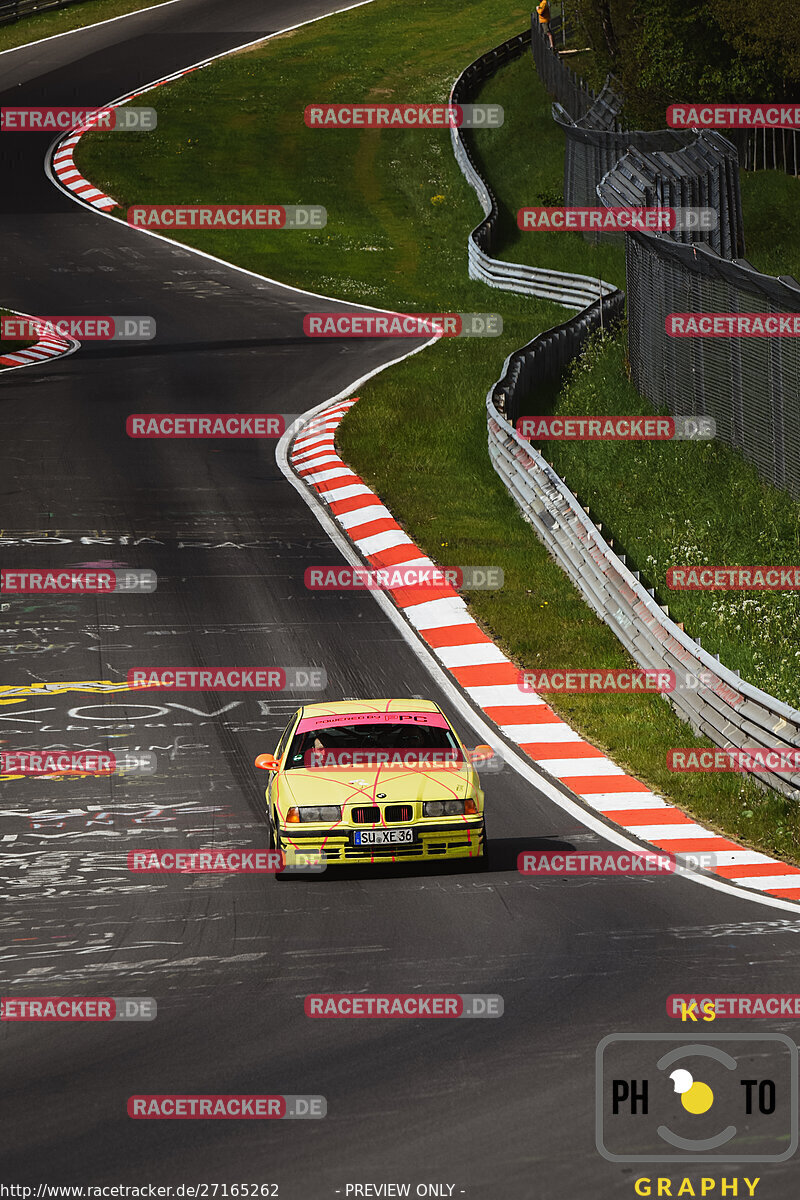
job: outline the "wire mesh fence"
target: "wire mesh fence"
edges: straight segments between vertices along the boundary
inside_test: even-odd
[[[586,123],[574,123],[562,107],[554,103],[553,118],[565,135],[564,199],[567,206],[591,206],[597,203],[597,186],[603,178],[630,149],[634,148],[643,153],[678,150],[687,145],[692,135],[670,130],[652,131],[617,131],[588,127]]]
[[[556,99],[574,119],[582,118],[597,100],[597,95],[585,80],[566,65],[556,52],[550,49],[549,43],[540,25],[536,11],[531,13],[531,49],[537,72],[548,93]]]
[[[736,146],[741,167],[748,171],[769,170],[778,170],[796,177],[800,174],[800,131],[792,128],[729,129],[725,134]]]
[[[698,226],[685,230],[684,241],[706,241],[727,258],[745,254],[741,210],[737,149],[717,133],[697,135],[696,131],[626,129],[623,118],[623,99],[616,81],[609,74],[600,93],[577,118],[556,99],[551,114],[565,136],[564,201],[567,206],[596,206],[599,184],[615,169],[620,198],[607,204],[659,205],[685,207],[712,207],[718,210],[717,228],[708,231]],[[532,39],[538,43],[534,59],[541,59],[549,75],[556,69],[552,66],[555,55],[542,34],[533,32]],[[589,242],[621,240],[620,235],[587,231],[583,236]]]
[[[740,450],[769,481],[800,495],[800,408],[797,339],[669,338],[665,322],[669,312],[800,312],[800,285],[792,278],[763,276],[743,259],[724,260],[711,246],[662,235],[631,233],[625,235],[630,357],[633,380],[640,393],[677,416],[710,415],[717,421],[717,437]],[[679,715],[718,746],[798,746],[800,713],[735,676],[676,625],[611,546],[549,464],[513,427],[520,410],[542,386],[551,385],[599,322],[599,302],[510,355],[487,397],[489,450],[493,465],[527,520],[597,614],[608,624],[639,665],[690,669],[702,683],[695,691],[670,697]],[[656,131],[667,143],[638,147],[640,155],[684,155],[691,179],[705,177],[707,188],[691,195],[728,212],[731,250],[739,247],[742,227],[737,173],[729,168],[732,160],[730,140]],[[595,102],[562,65],[533,27],[533,57],[543,81],[562,107],[573,105],[561,127],[570,129],[576,142],[606,135],[610,154],[617,135],[628,152],[631,132],[612,128],[619,113],[608,94],[597,110],[603,129],[586,129]],[[796,799],[800,778],[771,774],[759,782]],[[624,297],[619,293],[603,298],[604,323],[612,324],[622,313]],[[673,187],[685,186],[685,177],[661,164]]]
[[[666,330],[669,313],[754,313],[785,314],[800,312],[800,285],[792,278],[764,276],[746,262],[739,176],[740,158],[751,164],[760,147],[763,165],[796,168],[794,131],[739,130],[723,136],[715,131],[627,131],[610,127],[621,120],[621,102],[610,78],[601,94],[574,112],[565,111],[578,84],[534,26],[532,38],[534,62],[542,62],[541,80],[550,91],[561,90],[553,116],[566,134],[565,203],[593,204],[598,195],[605,205],[713,208],[717,214],[716,231],[681,230],[665,235],[631,232],[625,236],[628,309],[628,351],[633,384],[655,407],[666,406],[673,415],[703,414],[715,418],[718,438],[752,462],[762,478],[800,500],[800,355],[796,337],[671,337]],[[593,174],[605,170],[592,188]]]
[[[760,313],[783,314],[800,312],[800,284],[789,277],[774,278],[760,273],[744,260],[725,261],[708,247],[682,245],[662,236],[635,233],[626,235],[626,274],[628,294],[628,345],[632,382],[655,406],[666,405],[673,414],[699,413],[715,418],[717,439],[739,450],[756,467],[762,479],[800,499],[800,347],[797,337],[671,337],[664,326],[669,313]]]
[[[596,327],[608,327],[622,316],[625,296],[615,288],[590,301],[583,299],[587,282],[609,288],[600,281],[562,274],[557,280],[563,303],[570,307],[584,306],[581,312],[540,335],[506,358],[500,378],[487,395],[488,450],[493,466],[527,521],[593,610],[608,625],[640,666],[687,670],[696,676],[699,686],[693,691],[671,693],[670,703],[695,732],[707,735],[717,746],[797,746],[800,733],[800,713],[740,679],[684,632],[603,537],[600,529],[539,452],[514,429],[515,420],[543,387],[553,384]],[[470,275],[499,287],[539,294],[535,289],[551,286],[550,273],[489,258],[488,251],[495,248],[498,202],[481,172],[467,132],[452,128],[453,149],[461,170],[476,192],[487,217],[469,236]],[[632,268],[637,282],[644,282],[644,267],[654,268],[660,251],[682,264],[697,256],[720,264],[723,276],[738,266],[719,259],[709,247],[684,245],[667,239],[627,235],[626,246],[641,249],[643,270]],[[473,99],[476,87],[500,66],[523,53],[530,35],[510,40],[470,65],[454,83],[450,101]],[[636,296],[641,355],[657,374],[661,360],[664,325],[640,312],[658,293],[661,282],[654,279],[648,292],[644,286]],[[760,782],[796,799],[800,787],[800,776],[767,775]],[[769,284],[793,288],[794,282],[767,280]],[[688,410],[708,411],[687,399]],[[685,306],[688,310],[700,300],[694,296]],[[742,410],[733,414],[742,429]]]

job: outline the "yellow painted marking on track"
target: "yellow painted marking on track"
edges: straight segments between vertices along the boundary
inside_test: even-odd
[[[31,697],[64,694],[69,692],[99,693],[104,694],[125,691],[140,690],[126,682],[116,683],[109,681],[80,681],[78,682],[48,683],[38,683],[15,686],[0,686],[0,704],[14,704]]]

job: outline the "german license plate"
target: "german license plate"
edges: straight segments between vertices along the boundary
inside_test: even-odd
[[[359,846],[378,846],[414,843],[414,832],[412,828],[400,829],[356,830],[354,836],[354,845]]]

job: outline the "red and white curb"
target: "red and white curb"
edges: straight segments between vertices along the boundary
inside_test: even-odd
[[[567,725],[538,695],[518,689],[518,669],[494,644],[472,618],[463,599],[451,586],[387,588],[396,604],[454,680],[509,741],[515,743],[537,766],[569,789],[598,814],[642,841],[671,853],[704,851],[715,854],[717,875],[738,886],[789,900],[800,900],[800,869],[743,847],[702,826],[629,775]],[[357,401],[357,397],[334,403],[308,423],[292,445],[289,457],[293,469],[321,498],[340,527],[372,568],[436,565],[411,540],[373,491],[341,460],[335,448],[335,431],[345,414]]]
[[[52,176],[66,190],[91,207],[104,211],[121,206],[118,201],[104,193],[81,175],[74,162],[74,150],[84,133],[91,131],[94,125],[90,122],[75,127],[65,138],[57,140],[51,161]],[[275,32],[221,52],[143,86],[102,106],[103,110],[115,108],[151,91],[215,63],[220,59],[259,45],[277,36],[336,13],[331,13]],[[343,12],[371,1],[360,0],[355,4],[338,11]]]
[[[65,190],[73,194],[80,201],[103,212],[119,206],[119,202],[104,193],[82,177],[74,162],[74,149],[83,134],[92,128],[91,123],[74,127],[65,138],[57,138],[49,149],[46,167],[48,175]],[[254,47],[303,27],[371,3],[373,0],[358,0],[344,7],[272,32],[215,54],[143,86],[100,107],[104,109],[114,108],[195,71],[210,66],[221,59]],[[98,24],[104,24],[138,14],[130,13]]]
[[[37,342],[23,350],[0,356],[0,366],[7,368],[14,368],[33,365],[39,362],[46,361],[64,356],[71,353],[79,347],[79,343],[71,339],[55,336],[47,335],[40,338]],[[20,314],[16,314],[32,320],[27,314]]]
[[[91,121],[76,126],[65,138],[58,141],[56,149],[52,156],[52,172],[57,181],[67,190],[92,207],[105,211],[121,206],[118,201],[104,193],[93,184],[82,176],[74,161],[75,148],[83,135],[96,127]],[[152,90],[200,69],[199,65],[193,65],[127,94],[103,106],[103,110],[116,108],[125,103]]]
[[[103,210],[108,210],[118,206],[118,202],[104,193],[81,175],[74,162],[74,149],[80,139],[92,126],[79,126],[62,141],[60,141],[52,161],[53,173],[62,186],[93,207]]]

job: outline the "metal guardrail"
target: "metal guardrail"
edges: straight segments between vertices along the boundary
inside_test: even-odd
[[[625,294],[616,289],[611,295],[595,301],[575,317],[538,335],[530,343],[506,357],[500,378],[488,394],[497,411],[513,425],[521,414],[522,401],[536,393],[538,387],[558,382],[565,366],[579,354],[591,334],[600,329],[609,329],[621,322],[625,307]]]
[[[0,0],[0,25],[12,23],[24,17],[37,13],[64,7],[71,4],[85,2],[85,0]]]
[[[485,215],[484,220],[470,233],[468,247],[470,278],[479,280],[492,287],[556,301],[570,308],[583,309],[601,296],[610,296],[618,289],[597,278],[508,263],[490,257],[496,243],[499,212],[496,198],[477,168],[473,151],[461,130],[451,126],[451,139],[455,156],[463,173],[477,194]],[[494,74],[498,66],[521,56],[531,37],[528,31],[506,41],[468,66],[455,82],[450,93],[450,104],[467,103],[474,94],[477,85]]]
[[[698,680],[696,689],[677,690],[669,695],[670,704],[692,729],[723,748],[758,746],[796,748],[800,743],[800,712],[746,682],[715,659],[677,625],[611,547],[575,497],[542,456],[512,427],[519,405],[539,383],[554,379],[602,319],[610,323],[620,317],[625,296],[615,288],[563,324],[542,334],[506,359],[502,376],[487,395],[488,446],[491,463],[535,532],[596,614],[610,627],[637,664],[645,668],[673,669],[680,678],[689,675]],[[470,236],[470,277],[481,278],[473,272],[473,245],[480,237],[488,242],[474,252],[490,249],[497,218],[497,201],[477,168],[462,134],[452,129],[453,149],[463,173],[480,197],[487,218]],[[523,52],[524,34],[476,60],[456,81],[450,98],[467,102],[474,84],[488,77],[494,67]],[[800,773],[792,775],[760,774],[758,781],[794,798],[800,785]],[[565,307],[575,307],[583,291],[583,277],[562,276],[559,285]],[[670,253],[716,258],[709,248],[668,242]],[[653,240],[652,235],[626,235],[626,247]],[[523,273],[523,281],[534,268],[510,268],[493,264]],[[737,265],[718,260],[726,270]],[[577,282],[570,298],[570,278]]]
[[[668,697],[673,708],[693,729],[721,747],[797,748],[800,744],[800,712],[740,679],[706,651],[665,614],[652,595],[612,549],[571,492],[536,449],[523,439],[495,408],[490,391],[487,401],[490,457],[494,467],[527,520],[594,612],[607,624],[640,667],[675,670],[679,680],[689,675],[700,682],[695,690],[675,690]],[[762,774],[758,780],[790,796],[800,788],[800,772],[790,775]]]

